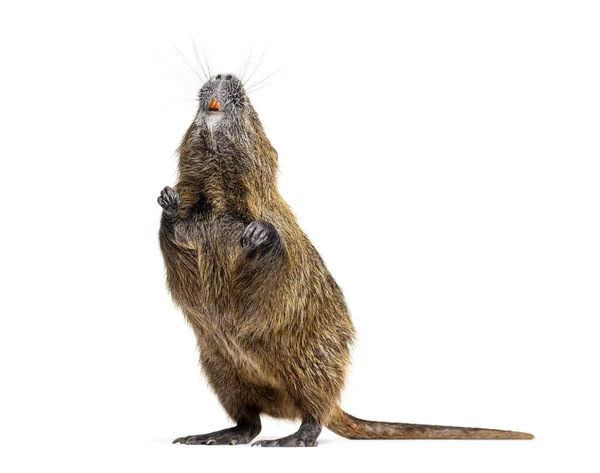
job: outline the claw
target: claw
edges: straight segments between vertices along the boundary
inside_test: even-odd
[[[175,190],[168,186],[166,186],[161,192],[159,198],[158,196],[157,201],[167,215],[174,215],[177,211],[179,207],[180,203],[180,199],[179,195]]]

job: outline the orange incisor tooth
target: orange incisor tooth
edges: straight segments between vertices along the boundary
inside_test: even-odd
[[[217,98],[213,98],[210,103],[209,105],[209,109],[212,110],[220,110],[221,106],[221,105],[218,99]]]

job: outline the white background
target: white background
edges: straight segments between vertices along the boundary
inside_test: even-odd
[[[524,1],[312,3],[212,2],[3,2],[0,13],[0,152],[2,184],[0,338],[2,471],[394,471],[599,471],[598,332],[600,265],[600,66],[600,16],[597,2]],[[164,288],[163,265],[157,242],[160,209],[155,200],[163,186],[174,183],[177,144],[194,115],[198,82],[173,45],[196,67],[189,36],[206,52],[213,72],[239,72],[251,53],[250,71],[269,46],[252,82],[282,67],[251,98],[281,159],[280,189],[345,292],[359,334],[342,406],[352,414],[369,419],[501,428],[534,432],[535,441],[349,441],[325,430],[318,449],[262,449],[170,445],[176,436],[206,432],[231,425],[199,373],[193,336]],[[265,420],[261,438],[274,438],[295,431],[295,424]]]

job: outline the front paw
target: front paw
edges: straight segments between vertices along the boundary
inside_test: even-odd
[[[179,194],[175,190],[168,186],[162,190],[160,195],[157,200],[159,204],[163,209],[163,212],[169,216],[175,215],[179,209],[180,203],[180,199]]]
[[[263,248],[272,248],[277,246],[280,241],[279,234],[273,225],[264,221],[254,221],[246,226],[241,237],[241,245],[249,252],[253,252],[258,249]]]

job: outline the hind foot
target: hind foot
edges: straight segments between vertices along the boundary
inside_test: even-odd
[[[260,427],[248,425],[239,425],[234,427],[206,434],[187,436],[178,438],[173,441],[173,444],[202,445],[225,445],[248,444],[257,436],[260,431]]]
[[[252,446],[261,447],[316,447],[318,444],[317,439],[321,431],[321,425],[313,419],[305,419],[296,433],[279,439],[271,440],[263,440],[253,443]]]
[[[251,445],[254,447],[315,447],[319,444],[316,439],[308,438],[303,438],[296,434],[292,434],[292,435],[278,439],[272,440],[261,440],[256,442]]]

